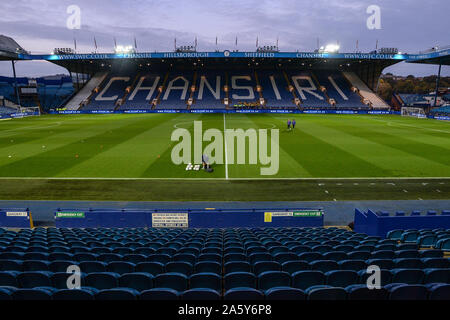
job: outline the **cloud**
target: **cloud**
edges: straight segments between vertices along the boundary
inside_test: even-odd
[[[112,52],[114,36],[119,44],[132,44],[136,35],[140,51],[165,51],[173,49],[173,40],[176,36],[179,44],[191,44],[197,36],[200,50],[215,50],[215,37],[219,37],[219,50],[234,48],[235,37],[239,36],[239,50],[254,50],[257,36],[261,45],[274,44],[278,36],[281,49],[285,51],[311,51],[315,49],[318,37],[321,44],[339,41],[343,51],[354,52],[357,39],[360,50],[367,51],[373,50],[378,39],[380,47],[398,47],[401,51],[411,53],[437,45],[447,45],[450,23],[447,16],[450,8],[450,1],[429,0],[426,5],[420,0],[301,0],[232,0],[222,1],[200,0],[95,0],[15,0],[0,2],[0,30],[15,39],[26,49],[36,52],[49,52],[56,47],[73,47],[73,37],[77,39],[78,51],[89,52],[93,50],[93,40],[95,36],[101,51]],[[380,6],[382,30],[368,30],[366,26],[366,8],[373,4]],[[82,29],[74,31],[66,29],[67,7],[74,4],[80,6]]]

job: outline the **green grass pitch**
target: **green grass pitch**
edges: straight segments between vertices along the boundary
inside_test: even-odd
[[[123,114],[109,115],[50,115],[5,121],[0,121],[0,187],[0,199],[12,199],[24,197],[36,198],[27,188],[52,194],[53,190],[40,186],[33,189],[30,177],[47,185],[63,182],[49,182],[56,178],[75,186],[72,178],[96,181],[97,189],[85,197],[109,198],[101,193],[106,187],[100,182],[116,179],[137,185],[140,180],[150,189],[158,184],[170,185],[169,180],[178,179],[171,188],[193,187],[196,179],[202,180],[202,187],[208,189],[208,183],[225,184],[218,189],[218,200],[226,185],[238,186],[239,180],[253,181],[262,179],[259,186],[267,185],[267,189],[282,189],[290,180],[303,179],[303,185],[298,185],[293,189],[301,190],[309,179],[329,179],[339,186],[339,182],[348,183],[346,179],[364,179],[370,184],[380,178],[397,179],[414,178],[426,188],[428,181],[440,181],[442,196],[448,197],[446,186],[450,177],[450,122],[394,116],[356,115],[229,114],[150,114],[127,115]],[[202,121],[203,129],[216,128],[220,130],[238,128],[270,129],[275,128],[280,130],[280,157],[278,174],[271,176],[260,176],[260,165],[217,164],[213,173],[186,171],[186,165],[174,165],[171,160],[172,148],[176,143],[169,140],[174,128],[185,128],[193,132],[193,121]],[[291,131],[286,130],[286,120],[296,118],[297,128]],[[248,187],[232,187],[229,193],[247,191]],[[138,199],[163,200],[163,196],[155,198],[148,194]],[[263,200],[267,190],[263,188],[255,199]],[[334,195],[323,195],[306,199],[327,199]],[[234,200],[242,197],[237,194],[226,199]],[[67,186],[58,186],[59,190],[72,190]],[[126,199],[134,199],[133,190]],[[174,200],[192,198],[175,196]],[[291,198],[298,199],[292,193]]]

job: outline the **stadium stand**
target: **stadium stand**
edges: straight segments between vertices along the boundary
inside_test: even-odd
[[[69,102],[69,108],[76,108],[77,104],[87,101],[87,105],[81,110],[110,110],[149,110],[153,108],[153,101],[157,100],[156,109],[226,109],[224,99],[229,97],[228,109],[297,109],[294,100],[295,94],[301,101],[301,107],[308,109],[332,109],[361,110],[371,108],[362,102],[359,94],[351,90],[349,82],[341,72],[324,70],[316,71],[295,71],[269,70],[255,71],[245,70],[240,73],[230,71],[211,70],[207,71],[173,71],[169,73],[154,71],[145,73],[141,75],[135,71],[125,72],[112,72],[108,75],[98,74]],[[289,92],[288,80],[295,92]],[[192,106],[188,106],[189,99],[192,99]],[[331,104],[330,99],[334,100],[337,104]],[[374,94],[367,88],[372,98]],[[260,98],[265,99],[262,105]],[[88,97],[91,90],[93,96]],[[322,86],[326,91],[320,90]],[[229,90],[225,91],[226,85]]]
[[[70,99],[64,107],[68,110],[78,110],[83,102],[87,101],[92,94],[95,89],[104,81],[108,73],[106,72],[100,72],[95,74],[77,94]]]
[[[298,72],[288,72],[290,78],[298,96],[302,102],[301,105],[304,108],[331,108],[331,105],[328,103],[327,98],[324,93],[319,90],[319,87],[314,77],[311,72],[307,71],[300,71]]]
[[[223,89],[226,83],[226,77],[225,73],[215,72],[198,72],[197,74],[196,91],[194,96],[195,98],[194,103],[191,107],[191,109],[223,109],[226,107],[223,102],[225,97],[225,93]]]
[[[356,93],[352,91],[350,87],[348,82],[341,73],[333,71],[315,71],[314,73],[317,77],[319,83],[326,88],[327,95],[330,99],[334,99],[336,103],[336,108],[355,109],[368,109],[369,107],[361,102],[361,97]]]
[[[450,250],[448,246],[438,247],[436,242],[432,247],[421,235],[429,234],[427,230],[415,230],[417,237],[408,237],[412,231],[390,233],[386,239],[333,227],[329,228],[261,228],[197,229],[91,228],[85,229],[47,228],[23,229],[16,231],[0,229],[0,300],[114,300],[203,299],[220,300],[284,299],[315,300],[412,300],[434,300],[450,298],[450,260],[443,255]],[[382,289],[369,291],[365,285],[368,275],[365,268],[379,262],[382,267]],[[81,288],[69,291],[65,286],[68,277],[72,275],[64,272],[69,265],[79,265],[81,273]],[[450,240],[450,229],[432,230],[433,235],[441,237],[447,244]],[[347,252],[342,251],[347,244]]]
[[[389,105],[385,102],[372,91],[368,88],[366,84],[353,72],[343,72],[343,74],[351,84],[359,90],[359,93],[363,98],[368,100],[373,108],[376,109],[389,109]]]
[[[292,109],[296,108],[293,101],[293,95],[288,90],[288,86],[286,80],[281,72],[258,72],[259,77],[262,90],[262,94],[265,100],[266,106],[268,108],[281,108]]]
[[[187,109],[187,101],[189,98],[189,89],[193,82],[193,78],[194,74],[189,72],[184,72],[181,76],[179,73],[171,72],[169,75],[165,90],[161,97],[157,106],[158,109]]]

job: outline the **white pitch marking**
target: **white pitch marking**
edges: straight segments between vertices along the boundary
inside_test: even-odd
[[[325,192],[326,194],[330,194],[329,193],[326,189]]]
[[[442,192],[438,189],[435,190],[439,193],[440,193]]]
[[[403,192],[408,193],[408,191],[404,189],[403,188]]]
[[[225,158],[225,177],[227,181],[229,179],[228,172],[228,160],[227,143],[225,138],[224,140]],[[225,113],[223,114],[224,126],[224,135],[226,132],[226,120]]]

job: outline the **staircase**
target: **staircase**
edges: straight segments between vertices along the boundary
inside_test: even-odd
[[[348,81],[355,87],[359,90],[359,93],[363,98],[368,100],[371,104],[372,108],[377,109],[389,109],[390,107],[386,102],[379,97],[370,89],[367,86],[354,72],[343,72],[343,74]]]
[[[98,87],[104,80],[107,77],[108,73],[106,72],[100,72],[96,74],[95,74],[77,94],[70,100],[68,102],[65,106],[67,110],[78,110],[80,107],[81,103],[90,97],[94,89]]]

